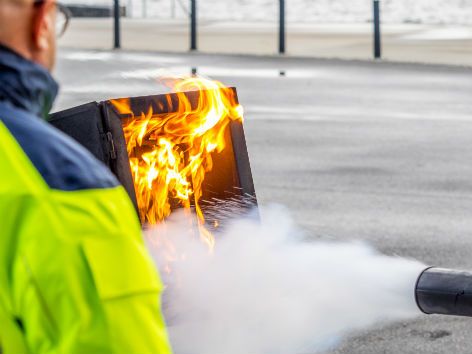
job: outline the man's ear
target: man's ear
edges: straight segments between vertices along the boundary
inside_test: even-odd
[[[52,16],[50,16],[51,8],[55,6],[52,1],[46,1],[34,5],[35,10],[33,20],[33,29],[32,33],[33,37],[33,42],[34,50],[39,51],[46,51],[49,49],[51,32],[55,31],[54,24]]]

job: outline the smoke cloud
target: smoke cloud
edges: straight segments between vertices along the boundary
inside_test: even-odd
[[[164,310],[168,323],[171,340],[176,354],[291,354],[320,352],[336,345],[342,337],[356,330],[366,329],[371,326],[414,317],[419,314],[414,298],[415,280],[425,266],[416,261],[382,255],[364,243],[341,243],[322,241],[310,241],[294,223],[286,210],[277,205],[261,210],[261,221],[255,216],[230,220],[216,236],[216,247],[212,253],[199,238],[195,226],[183,212],[174,213],[165,224],[147,231],[148,244],[166,285],[164,296]]]

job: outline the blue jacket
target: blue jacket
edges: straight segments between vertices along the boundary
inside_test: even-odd
[[[143,244],[139,221],[127,194],[107,168],[80,145],[44,121],[59,88],[46,69],[23,58],[7,48],[0,46],[0,346],[5,354],[89,354],[102,353],[169,354],[171,351],[160,306],[160,294],[163,288],[156,270]]]

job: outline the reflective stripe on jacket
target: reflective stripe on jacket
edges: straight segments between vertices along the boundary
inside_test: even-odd
[[[5,354],[98,354],[105,353],[148,354],[171,354],[170,347],[161,310],[160,297],[162,285],[156,270],[143,244],[139,222],[127,194],[107,169],[74,141],[37,117],[46,111],[55,94],[55,83],[45,70],[0,45],[0,346]]]

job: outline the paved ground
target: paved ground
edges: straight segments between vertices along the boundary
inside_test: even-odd
[[[472,98],[472,69],[435,66],[262,57],[150,54],[131,52],[96,52],[67,50],[62,52],[57,74],[64,87],[56,109],[64,108],[94,100],[122,96],[158,93],[164,90],[155,80],[159,68],[188,73],[194,65],[201,72],[238,87],[240,99],[246,110],[245,127],[258,197],[262,203],[279,202],[288,206],[302,225],[315,237],[328,237],[339,240],[364,239],[387,253],[416,258],[426,263],[448,267],[472,268]],[[470,354],[472,350],[472,319],[425,317],[418,320],[375,330],[346,341],[335,354],[390,354],[445,353]]]
[[[382,26],[384,56],[385,60],[408,62],[435,63],[472,66],[472,27],[407,24],[401,25],[386,25]],[[372,24],[289,24],[287,30],[287,55],[296,56],[371,60],[372,56]],[[278,31],[276,23],[217,22],[205,21],[199,23],[199,50],[208,53],[229,53],[262,55],[276,54],[278,47]],[[123,19],[122,24],[122,47],[129,50],[154,50],[186,53],[189,47],[188,26],[187,22],[158,19]],[[109,49],[112,45],[112,19],[84,19],[74,18],[69,29],[61,41],[62,47],[97,49]]]

